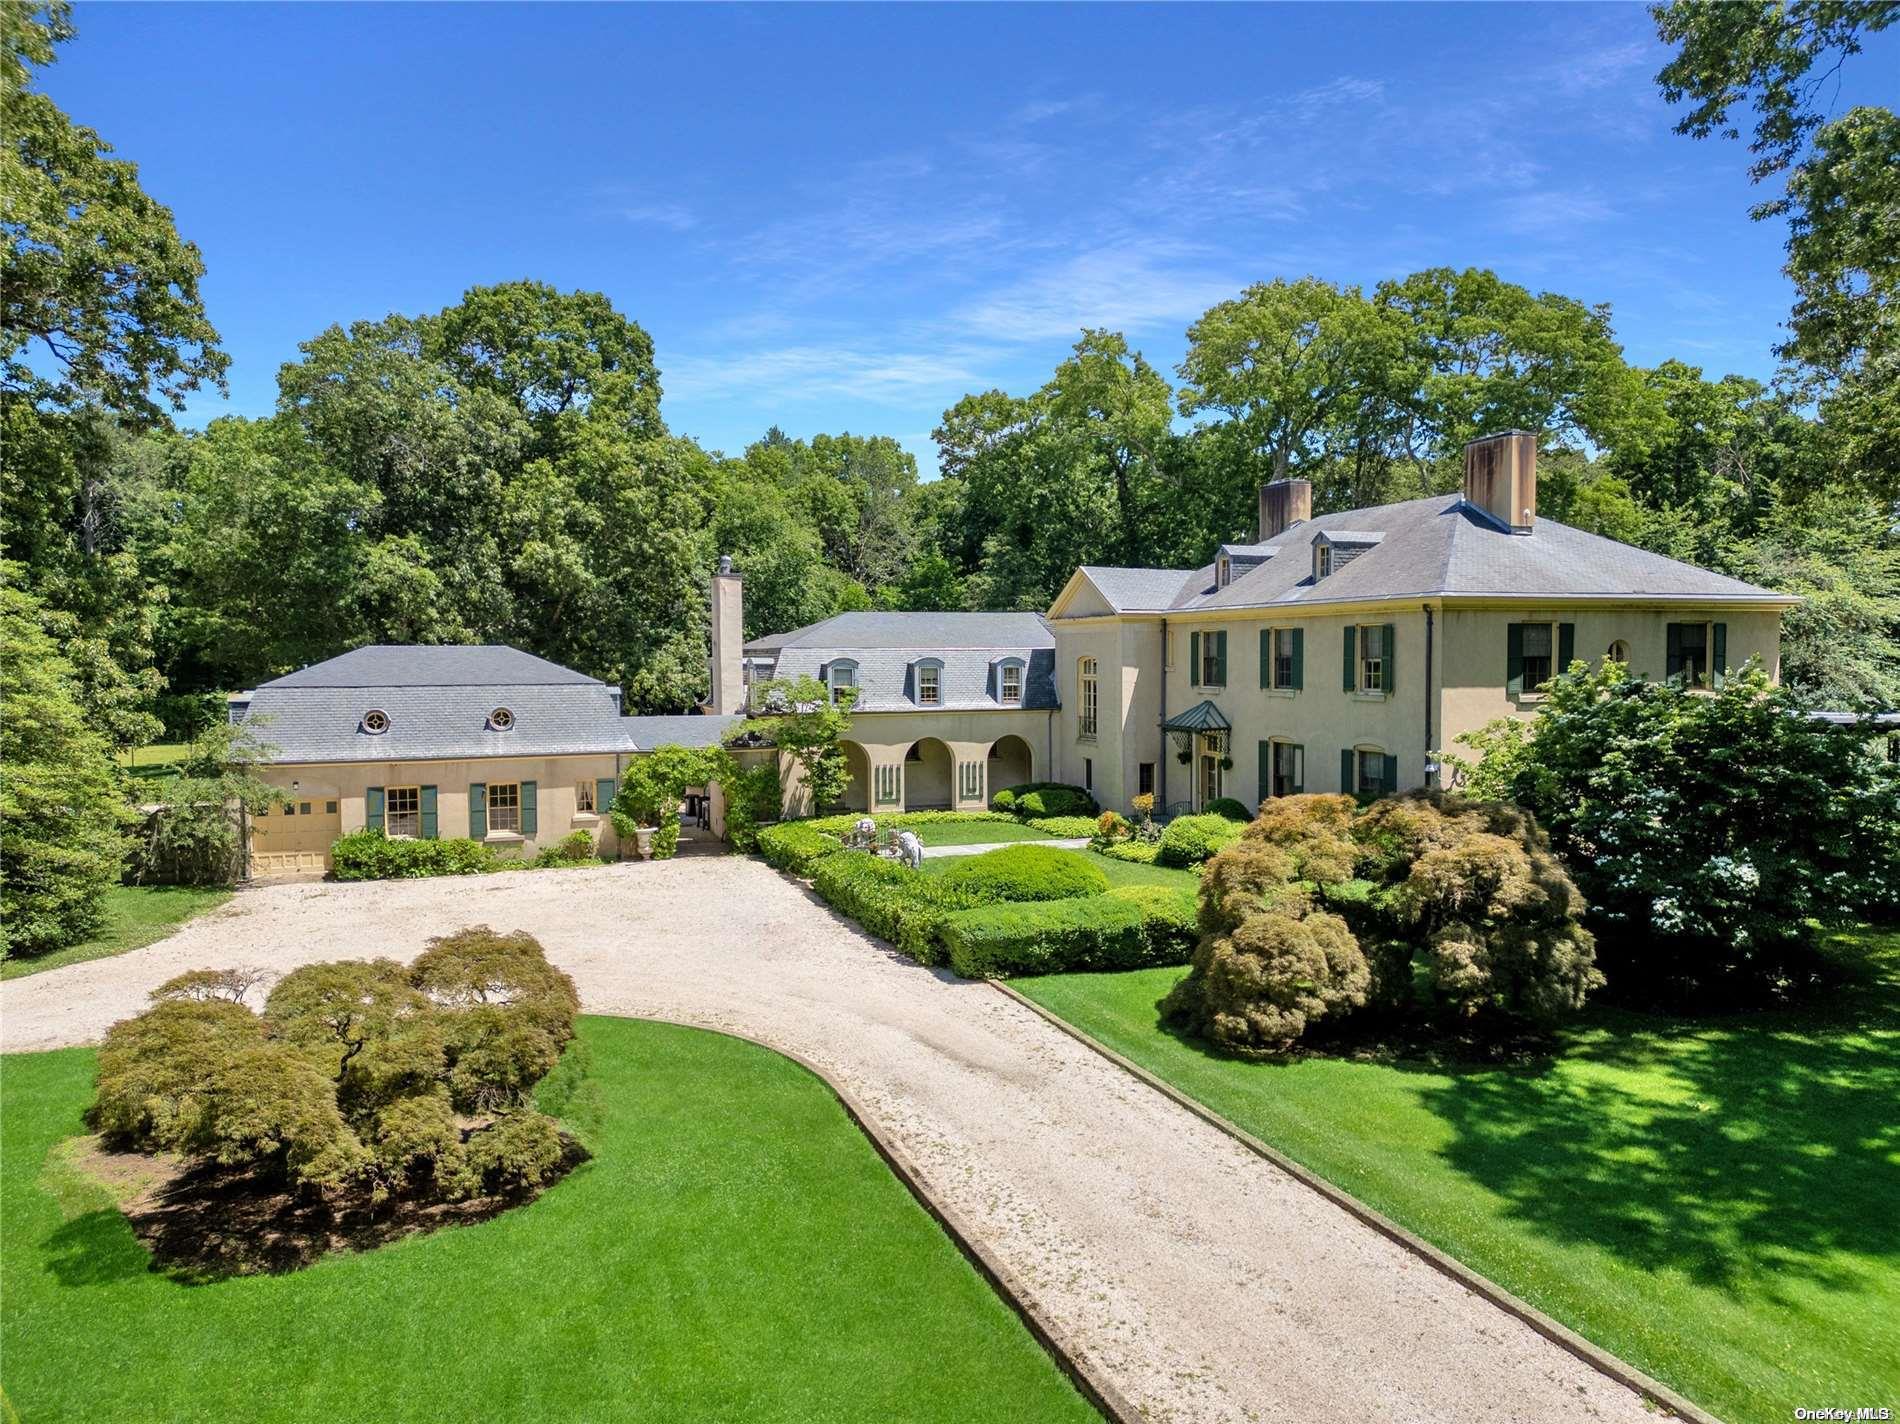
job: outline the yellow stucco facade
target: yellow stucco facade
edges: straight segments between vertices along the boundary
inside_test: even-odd
[[[992,710],[899,711],[854,713],[843,745],[851,777],[842,809],[887,812],[924,809],[984,810],[995,790],[1041,778],[1055,759],[1053,738],[1057,715],[1047,710],[1000,708]],[[780,765],[784,812],[787,818],[815,814],[798,765],[785,757]]]

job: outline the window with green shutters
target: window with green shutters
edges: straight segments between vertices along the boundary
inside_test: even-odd
[[[1259,762],[1257,782],[1260,800],[1304,793],[1304,749],[1303,745],[1282,741],[1261,741],[1258,745]]]
[[[481,783],[471,783],[468,788],[469,837],[479,841],[486,837],[488,831],[486,798],[487,786]]]
[[[365,794],[365,824],[367,829],[383,831],[385,822],[384,805],[384,787],[368,787]]]
[[[617,784],[614,778],[602,778],[597,780],[594,805],[596,813],[605,818],[610,812],[617,793]]]
[[[1727,663],[1726,622],[1696,622],[1667,624],[1666,678],[1683,678],[1690,686],[1719,687],[1724,685]]]
[[[437,788],[433,785],[424,785],[419,788],[419,834],[422,839],[438,839]]]
[[[1262,630],[1260,637],[1261,659],[1261,687],[1282,691],[1298,691],[1303,686],[1303,630],[1296,628],[1271,628]]]
[[[1396,630],[1393,624],[1376,625],[1348,625],[1344,630],[1343,688],[1348,692],[1391,693],[1396,690]]]
[[[1342,793],[1365,798],[1394,794],[1398,788],[1397,757],[1376,748],[1344,748],[1340,754],[1340,785]]]
[[[1515,698],[1535,693],[1538,687],[1566,669],[1575,656],[1575,624],[1568,622],[1556,623],[1539,621],[1507,624],[1507,694]]]
[[[1223,631],[1194,632],[1190,638],[1190,686],[1220,688],[1226,686],[1227,633]]]

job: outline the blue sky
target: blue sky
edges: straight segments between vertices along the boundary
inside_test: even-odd
[[[1195,315],[1254,280],[1308,274],[1368,285],[1434,264],[1486,265],[1523,284],[1609,304],[1630,357],[1764,376],[1787,303],[1778,225],[1750,223],[1742,146],[1677,138],[1652,80],[1664,57],[1640,6],[949,7],[79,5],[77,35],[42,82],[64,109],[113,143],[206,254],[205,301],[233,359],[229,397],[194,400],[186,422],[272,409],[277,368],[329,323],[440,309],[470,285],[522,277],[603,291],[654,335],[671,428],[734,452],[775,422],[794,435],[847,431],[896,435],[932,468],[930,433],[944,407],[969,390],[1038,386],[1085,325],[1116,327],[1170,372]],[[1884,35],[1850,66],[1834,107],[1873,98],[1877,74],[1900,59],[1900,35]]]

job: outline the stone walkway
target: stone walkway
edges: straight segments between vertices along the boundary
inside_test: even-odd
[[[1379,1421],[1655,1421],[1638,1398],[994,990],[915,966],[836,917],[799,885],[750,859],[709,858],[420,882],[286,884],[253,890],[148,949],[0,983],[0,1048],[15,1051],[94,1041],[112,1021],[141,1009],[150,988],[184,968],[254,964],[279,972],[310,959],[418,953],[429,937],[474,923],[532,930],[577,982],[589,1012],[653,1016],[740,1032],[804,1056],[841,1085],[915,1164],[932,1195],[950,1207],[1029,1290],[1037,1308],[1149,1419],[1203,1423],[1329,1419]]]

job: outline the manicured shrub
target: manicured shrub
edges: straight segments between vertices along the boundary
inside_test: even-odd
[[[1591,938],[1578,921],[1583,905],[1531,816],[1513,807],[1420,792],[1381,800],[1361,816],[1343,795],[1276,798],[1241,838],[1207,863],[1202,885],[1198,944],[1190,973],[1164,1001],[1163,1014],[1230,1052],[1256,1056],[1283,1052],[1313,1028],[1366,1008],[1492,1030],[1523,1023],[1547,1025],[1578,1008],[1602,979],[1594,968]]]
[[[1112,809],[1101,813],[1096,822],[1094,836],[1099,842],[1110,843],[1125,839],[1130,835],[1132,828],[1128,820]]]
[[[1131,839],[1093,847],[1095,852],[1113,860],[1142,864],[1154,864],[1160,848],[1159,841]]]
[[[949,883],[947,877],[925,875],[893,861],[860,851],[843,851],[820,860],[813,874],[813,888],[827,903],[923,964],[942,963],[939,931],[947,915],[982,902],[983,894],[975,888]]]
[[[1092,795],[1082,788],[1062,783],[1032,782],[998,791],[991,797],[991,810],[1034,819],[1048,816],[1095,815],[1099,808]]]
[[[982,978],[1078,971],[1119,970],[1182,962],[1193,945],[1193,895],[1167,886],[1130,886],[1091,897],[1026,904],[993,904],[951,914],[944,920],[941,933],[951,966],[965,977]]]
[[[1098,821],[1090,816],[1052,816],[1033,819],[1028,824],[1054,837],[1065,839],[1091,838],[1097,833]]]
[[[435,941],[411,969],[389,959],[306,964],[277,982],[260,1017],[230,996],[248,981],[242,971],[196,971],[167,982],[146,1012],[113,1026],[100,1053],[98,1089],[87,1120],[114,1145],[254,1168],[293,1185],[328,1192],[367,1192],[375,1202],[395,1191],[451,1201],[481,1191],[515,1192],[544,1181],[564,1157],[557,1127],[532,1107],[533,1086],[554,1066],[571,1035],[578,999],[569,978],[549,964],[532,937],[477,928]]]
[[[820,859],[842,850],[840,835],[821,830],[812,821],[792,821],[763,827],[758,831],[757,844],[760,855],[773,867],[801,877],[809,877]]]
[[[1231,821],[1244,823],[1253,820],[1255,813],[1238,800],[1230,797],[1220,797],[1209,802],[1203,809],[1204,813],[1222,816]]]
[[[538,868],[548,868],[596,863],[598,859],[592,835],[584,829],[576,829],[555,845],[543,848],[536,857],[535,863]]]
[[[1551,683],[1533,724],[1494,725],[1465,739],[1484,753],[1471,775],[1475,786],[1524,806],[1536,816],[1591,907],[1611,988],[1621,996],[1693,1004],[1754,1000],[1798,991],[1822,977],[1815,933],[1900,905],[1900,770],[1869,745],[1869,728],[1815,723],[1789,691],[1772,687],[1758,666],[1731,673],[1713,694],[1628,678],[1612,667],[1566,673]]]
[[[984,900],[1020,902],[1058,900],[1101,894],[1108,889],[1107,875],[1080,853],[1030,844],[1018,844],[959,859],[940,876],[944,883],[972,893]]]
[[[1173,867],[1185,867],[1208,860],[1240,836],[1241,826],[1221,815],[1201,814],[1179,817],[1169,823],[1162,834],[1155,863]]]
[[[468,838],[433,839],[391,839],[381,829],[369,828],[340,837],[332,846],[332,874],[338,880],[351,881],[427,877],[478,873],[494,868],[500,860],[490,847]]]

